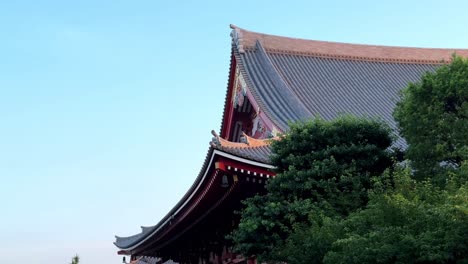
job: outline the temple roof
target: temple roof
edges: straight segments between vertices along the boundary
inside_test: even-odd
[[[399,97],[399,92],[411,82],[417,82],[425,72],[434,70],[451,59],[453,53],[468,57],[468,49],[441,49],[398,47],[353,44],[308,40],[276,36],[252,32],[231,25],[234,55],[249,88],[261,109],[280,131],[287,131],[289,122],[302,120],[319,116],[327,120],[333,119],[341,114],[351,114],[368,117],[375,117],[385,120],[396,132],[396,124],[392,116],[392,112]],[[395,146],[404,148],[407,143],[399,136]]]
[[[353,114],[358,116],[377,117],[385,121],[396,131],[396,124],[392,116],[392,112],[399,97],[399,92],[411,82],[419,81],[422,75],[428,71],[433,71],[450,60],[453,53],[468,57],[468,50],[395,47],[339,43],[283,37],[251,32],[232,25],[232,56],[231,67],[238,67],[258,107],[257,111],[263,112],[280,132],[287,132],[289,121],[297,121],[319,116],[327,120],[333,119],[341,114]],[[225,158],[236,159],[240,162],[251,162],[268,169],[274,168],[269,164],[270,140],[258,140],[244,134],[240,142],[231,142],[222,138],[213,132],[214,137],[210,145],[204,164],[190,189],[173,209],[156,226],[142,227],[140,233],[127,237],[116,237],[115,245],[127,253],[139,246],[148,239],[159,235],[188,203],[203,183],[207,181],[206,176],[215,155],[220,155]],[[406,144],[402,138],[398,138],[395,146],[404,148]],[[232,83],[228,83],[226,105],[230,103],[228,99]]]

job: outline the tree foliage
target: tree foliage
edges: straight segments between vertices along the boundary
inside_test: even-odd
[[[398,103],[394,114],[402,134],[409,144],[406,156],[412,166],[404,170],[397,168],[395,172],[387,175],[391,178],[392,184],[384,184],[379,180],[371,192],[369,203],[365,209],[354,212],[336,224],[339,230],[345,230],[340,238],[333,242],[331,248],[322,260],[326,263],[468,263],[468,245],[465,238],[468,233],[468,165],[466,161],[468,150],[468,60],[455,56],[452,62],[431,73],[426,73],[420,82],[411,84],[402,92],[402,100]]]
[[[361,208],[367,203],[367,190],[370,186],[370,177],[381,174],[392,162],[386,150],[392,142],[388,127],[381,122],[347,116],[331,121],[326,121],[319,119],[291,125],[289,133],[272,143],[273,152],[272,161],[277,169],[277,176],[268,183],[266,195],[252,198],[245,201],[246,207],[243,212],[239,227],[232,235],[237,250],[246,255],[256,255],[266,260],[293,262],[284,254],[285,243],[296,230],[300,230],[304,226],[314,226],[319,229],[329,219],[345,216],[356,209]],[[329,246],[331,239],[319,239],[314,241],[321,244],[317,258],[321,259]]]
[[[401,133],[409,144],[406,157],[412,161],[417,178],[430,177],[442,184],[446,178],[434,178],[433,175],[443,175],[439,172],[448,171],[442,166],[459,167],[468,156],[468,59],[454,56],[452,63],[440,67],[434,72],[429,72],[425,74],[420,82],[410,84],[402,93],[402,99],[397,105],[394,115],[399,125]]]
[[[72,260],[71,264],[79,264],[80,259],[78,255],[75,255],[72,259]]]
[[[336,225],[342,230],[346,230],[339,239],[333,242],[331,249],[325,254],[324,263],[461,263],[468,260],[468,245],[466,241],[466,234],[468,234],[468,189],[466,184],[461,184],[457,176],[453,175],[449,182],[450,187],[443,189],[438,188],[428,181],[418,182],[411,178],[410,170],[399,170],[394,175],[394,185],[386,185],[383,192],[376,191],[371,194],[369,204],[365,210],[357,211]]]
[[[278,140],[272,143],[273,154],[271,158],[273,164],[277,169],[278,176],[268,184],[268,191],[288,200],[303,199],[310,199],[314,203],[326,203],[320,205],[321,209],[330,207],[339,214],[345,215],[366,203],[367,199],[366,189],[370,188],[370,176],[380,175],[391,163],[387,149],[393,141],[389,135],[389,129],[383,122],[348,116],[344,116],[331,121],[319,119],[304,123],[292,124],[289,133]]]

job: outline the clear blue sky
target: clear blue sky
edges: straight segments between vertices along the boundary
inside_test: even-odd
[[[468,48],[468,1],[462,1],[376,1],[191,1],[119,1],[115,0],[45,1],[0,1],[0,14],[0,257],[3,263],[66,264],[76,252],[82,257],[82,263],[122,263],[112,243],[115,235],[130,235],[139,232],[139,225],[154,225],[179,200],[195,179],[207,151],[211,129],[219,130],[226,88],[230,51],[229,23],[254,31],[311,39],[374,44],[431,47]]]

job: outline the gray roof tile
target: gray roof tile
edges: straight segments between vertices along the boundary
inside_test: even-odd
[[[271,148],[268,144],[264,146],[250,147],[231,147],[221,146],[217,148],[225,152],[233,155],[251,160],[260,162],[268,164],[270,163],[270,161],[269,157],[271,153]]]
[[[242,53],[235,53],[249,80],[250,88],[262,103],[265,112],[282,131],[287,131],[289,121],[298,121],[319,116],[327,120],[333,119],[341,114],[349,114],[384,119],[396,132],[396,124],[392,116],[392,112],[399,97],[399,92],[411,82],[417,82],[426,71],[434,71],[440,65],[436,64],[423,64],[340,59],[273,52],[266,52],[258,41],[254,49],[247,49]],[[395,147],[406,148],[406,143],[402,138],[398,137]]]

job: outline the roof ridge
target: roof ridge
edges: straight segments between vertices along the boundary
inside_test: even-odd
[[[290,51],[274,49],[265,49],[268,53],[277,54],[293,55],[302,56],[309,56],[321,58],[336,59],[348,60],[361,61],[371,62],[392,63],[397,63],[420,64],[428,64],[441,65],[450,63],[450,61],[442,59],[443,60],[435,60],[413,59],[400,59],[384,58],[366,57],[347,55],[341,55],[331,54],[312,52]],[[247,50],[251,50],[250,46]]]
[[[243,32],[250,33],[263,36],[268,36],[281,38],[294,40],[298,40],[316,42],[332,44],[338,44],[353,45],[373,47],[380,47],[401,48],[420,49],[443,50],[468,50],[468,49],[450,48],[439,48],[425,47],[403,46],[395,46],[375,44],[367,44],[347,42],[330,41],[322,40],[318,40],[296,37],[282,36],[278,35],[258,32],[245,29],[232,24],[230,24],[230,28],[238,30],[239,32]]]
[[[444,64],[451,60],[452,54],[454,53],[464,57],[468,57],[468,49],[442,48],[428,48],[414,47],[362,44],[337,42],[314,40],[273,35],[255,32],[243,29],[231,24],[232,32],[231,34],[233,43],[241,53],[254,47],[257,40],[269,52],[322,57],[366,61],[421,64]]]

